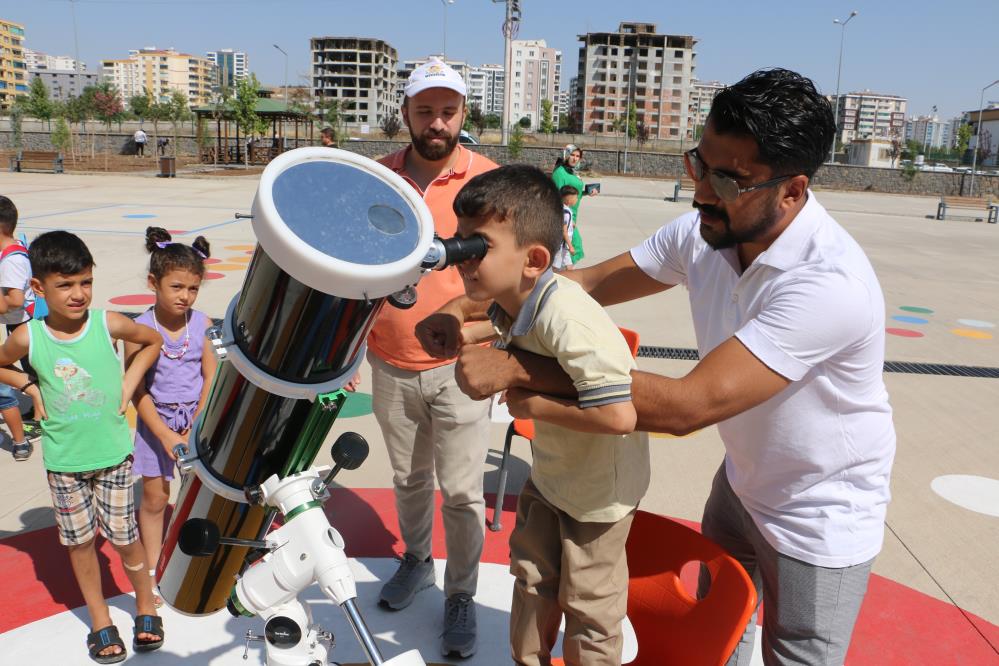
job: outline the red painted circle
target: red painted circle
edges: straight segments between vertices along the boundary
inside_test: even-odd
[[[244,252],[248,255],[252,255],[254,254],[254,250],[248,250]]]
[[[131,306],[138,305],[150,305],[155,303],[155,295],[150,293],[148,294],[134,294],[118,296],[109,299],[109,302],[116,305],[127,305]]]
[[[203,263],[207,265],[208,265],[220,263],[223,261],[221,259],[210,257],[211,258],[204,259]]]
[[[924,337],[924,333],[910,329],[892,328],[886,328],[886,333],[893,335],[902,337],[915,338]]]
[[[214,280],[224,278],[226,274],[214,272],[206,272],[204,276],[206,280]]]
[[[185,234],[187,233],[187,230],[168,230],[168,234],[169,233],[173,236]]]

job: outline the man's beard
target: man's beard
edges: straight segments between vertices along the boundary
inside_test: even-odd
[[[436,132],[429,129],[425,131],[419,136],[413,135],[410,127],[411,139],[414,148],[421,157],[431,162],[443,160],[453,152],[458,143],[458,139],[457,134],[453,136],[446,132]],[[444,139],[444,144],[440,145],[431,144],[431,139]]]
[[[693,207],[709,216],[722,221],[724,225],[724,231],[717,231],[702,223],[699,228],[701,236],[711,248],[717,250],[734,247],[738,244],[757,241],[774,227],[780,218],[778,208],[774,205],[775,198],[772,194],[764,204],[763,212],[749,228],[736,231],[732,229],[730,219],[725,211],[712,205],[693,203]]]

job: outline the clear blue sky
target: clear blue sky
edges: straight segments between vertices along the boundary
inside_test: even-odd
[[[999,78],[999,0],[969,0],[958,3],[922,0],[806,0],[795,2],[760,0],[728,0],[673,2],[666,0],[521,0],[524,15],[519,38],[543,40],[563,52],[564,87],[577,70],[579,35],[590,31],[615,31],[621,20],[655,22],[659,32],[694,35],[697,40],[697,78],[731,83],[758,67],[783,66],[810,76],[824,93],[835,93],[840,30],[832,21],[860,11],[846,28],[841,92],[866,89],[908,97],[910,114],[926,114],[935,104],[943,119],[977,107],[981,88]],[[248,52],[251,68],[264,84],[280,85],[284,78],[284,56],[271,45],[276,43],[288,52],[288,83],[306,83],[309,73],[309,37],[325,35],[355,35],[382,38],[397,48],[401,59],[419,58],[441,50],[444,6],[440,0],[75,0],[80,57],[95,69],[101,59],[125,57],[128,49],[147,46],[170,47],[202,56],[208,50],[231,48]],[[475,63],[502,63],[503,5],[486,0],[456,0],[447,9],[447,57]],[[55,55],[74,55],[73,24],[69,0],[0,0],[0,17],[26,25],[26,46]],[[986,92],[986,99],[999,100],[999,84]]]

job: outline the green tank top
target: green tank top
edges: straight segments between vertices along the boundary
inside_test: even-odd
[[[114,466],[122,462],[134,449],[128,424],[124,416],[118,414],[122,388],[122,368],[107,327],[106,314],[103,310],[91,309],[82,333],[70,341],[55,338],[42,320],[29,320],[29,360],[37,374],[47,416],[41,423],[43,459],[46,470],[61,472],[86,472]]]

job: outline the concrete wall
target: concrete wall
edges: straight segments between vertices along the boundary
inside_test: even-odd
[[[902,170],[836,164],[822,166],[812,181],[816,187],[833,190],[867,191],[932,196],[969,194],[971,175],[962,173],[916,172],[908,179]],[[629,152],[626,159],[624,151],[584,149],[584,169],[597,174],[624,174],[627,159],[627,174],[656,178],[673,179],[683,171],[682,155],[644,152]],[[561,154],[561,147],[524,146],[517,160],[512,159],[507,146],[486,144],[473,147],[475,151],[501,164],[515,161],[532,164],[550,171]],[[406,146],[409,142],[377,140],[352,141],[343,142],[341,148],[370,157],[376,158]],[[29,150],[52,150],[49,132],[25,131],[23,135],[23,147]],[[979,176],[975,178],[975,193],[999,199],[999,176]],[[132,132],[109,134],[112,151],[127,154],[133,151]],[[194,137],[181,135],[179,139],[179,152],[193,154],[196,149]],[[12,150],[12,134],[8,128],[0,131],[0,150]],[[99,129],[94,138],[97,153],[104,150],[104,133]],[[172,132],[165,127],[160,136],[172,137]],[[298,146],[310,145],[307,139],[299,139]],[[150,131],[149,149],[155,145]]]

